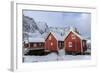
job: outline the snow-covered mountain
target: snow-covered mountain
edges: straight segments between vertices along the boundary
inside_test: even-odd
[[[69,28],[67,27],[50,27],[49,30],[56,33],[61,34],[59,35],[64,36],[67,31],[68,33]]]
[[[26,32],[35,32],[38,28],[36,22],[35,23],[34,19],[30,18],[31,17],[25,16],[23,14],[23,31]]]
[[[33,18],[30,18],[31,17],[25,16],[23,15],[23,36],[25,38],[34,36],[33,37],[36,37],[36,35],[38,36],[39,35],[40,36],[42,34],[48,31],[48,25],[45,22],[37,22]],[[35,35],[35,34],[37,34]],[[35,36],[34,35],[35,35]]]
[[[48,26],[46,22],[42,22],[40,21],[35,23],[37,23],[37,25],[38,29],[41,34],[45,33],[45,32],[49,31]]]
[[[33,18],[26,16],[23,15],[23,36],[24,38],[35,37],[41,37],[45,38],[50,31],[54,32],[62,36],[63,36],[71,29],[70,25],[69,27],[49,27],[47,23],[42,21],[38,21],[38,22],[33,19]],[[74,27],[73,29],[78,33],[80,34],[81,33],[77,30],[78,29]],[[88,37],[88,39],[89,39],[89,38]]]
[[[24,37],[28,37],[26,38],[31,37],[41,36],[45,37],[47,33],[48,34],[50,31],[60,34],[62,37],[65,33],[66,32],[70,29],[67,27],[63,28],[59,27],[48,27],[47,23],[46,22],[38,21],[37,23],[34,19],[27,16],[24,16],[23,14],[23,33]]]

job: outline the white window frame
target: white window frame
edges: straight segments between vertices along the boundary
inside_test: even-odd
[[[50,45],[53,46],[53,42],[51,42]]]
[[[72,42],[69,41],[68,44],[69,49],[70,48],[73,47]]]
[[[72,34],[71,37],[72,39],[76,39],[76,38],[75,34]]]

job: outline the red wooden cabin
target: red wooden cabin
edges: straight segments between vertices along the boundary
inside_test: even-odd
[[[86,40],[82,37],[76,32],[72,30],[70,30],[67,35],[64,41],[64,48],[66,53],[76,53],[74,54],[81,53],[82,54],[86,49],[87,51]]]
[[[45,51],[52,52],[58,52],[58,50],[64,47],[64,44],[63,37],[62,37],[56,33],[52,32],[50,32],[46,38],[45,41]]]

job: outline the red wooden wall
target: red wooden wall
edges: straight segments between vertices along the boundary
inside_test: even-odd
[[[66,37],[64,41],[65,51],[67,52],[71,52],[80,53],[81,51],[81,39],[72,32],[71,31],[67,37]],[[72,47],[69,47],[69,42],[72,42]],[[72,35],[76,36],[75,37],[75,39],[72,39]]]
[[[57,51],[57,41],[55,37],[50,33],[47,38],[45,42],[45,49],[51,51]],[[51,36],[51,40],[49,39]],[[51,45],[51,43],[52,43],[52,44]]]

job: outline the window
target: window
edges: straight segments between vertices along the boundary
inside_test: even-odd
[[[51,46],[53,46],[53,43],[51,41]]]
[[[72,39],[76,39],[76,36],[73,34],[71,35]]]
[[[70,47],[72,47],[72,42],[69,42],[68,45]]]
[[[43,43],[39,43],[39,47],[43,47],[45,45]]]
[[[85,42],[83,42],[83,47],[85,47]]]
[[[59,48],[62,49],[64,45],[65,44],[61,41],[59,41],[58,44]]]
[[[59,44],[60,48],[62,45],[61,41]]]
[[[39,43],[40,48],[42,45],[42,43]]]
[[[37,44],[34,44],[34,47],[37,47]]]
[[[51,40],[51,36],[49,36],[49,40]]]
[[[30,43],[30,47],[33,47],[33,43]]]
[[[44,46],[43,42],[42,44],[41,42],[42,48]]]

